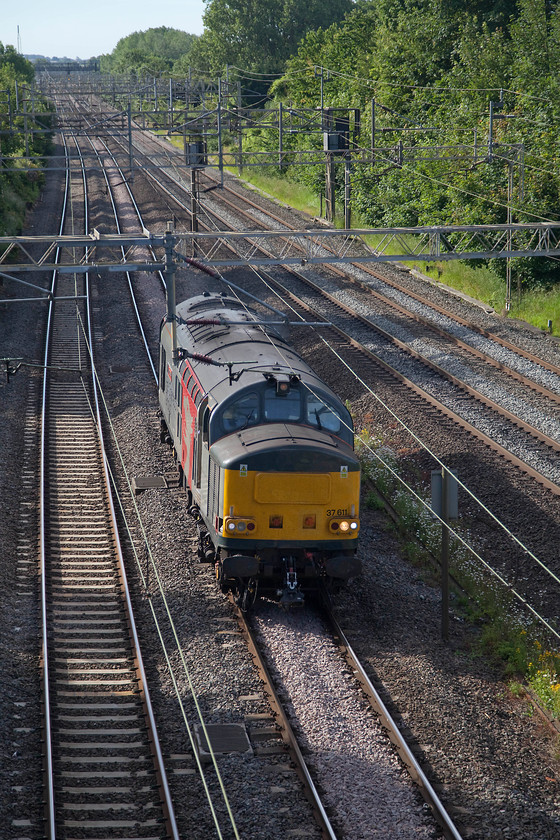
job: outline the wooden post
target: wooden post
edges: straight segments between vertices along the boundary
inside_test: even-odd
[[[446,469],[442,469],[442,500],[441,504],[442,508],[441,514],[442,522],[441,567],[441,578],[442,600],[441,608],[442,612],[441,617],[441,633],[443,641],[448,641],[449,637],[449,530],[448,526],[449,522],[449,475]]]
[[[351,229],[351,161],[349,153],[345,156],[345,180],[344,203],[345,230]]]
[[[327,221],[332,222],[334,221],[335,213],[335,174],[334,155],[328,151],[326,154],[326,175],[325,198],[325,213]]]

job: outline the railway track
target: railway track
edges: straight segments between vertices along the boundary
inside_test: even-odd
[[[322,319],[331,321],[333,331],[342,342],[356,351],[379,371],[405,386],[433,408],[450,419],[556,495],[560,495],[560,489],[556,475],[557,461],[556,453],[560,452],[560,442],[498,404],[481,392],[409,348],[371,323],[370,319],[362,316],[305,278],[303,288],[298,289],[271,278],[270,282],[285,299],[289,296],[294,306],[307,313],[312,320]],[[433,373],[433,378],[421,369],[415,371],[414,365],[400,363],[402,356],[394,352],[394,347],[405,351]],[[360,370],[360,377],[370,382],[378,381],[379,375],[371,374],[366,377],[364,364],[349,360],[350,369]],[[501,435],[496,432],[494,414],[508,422]],[[347,316],[359,321],[363,328],[357,330],[349,326]],[[440,378],[449,381],[451,387],[443,393],[439,384]],[[512,426],[517,437],[517,445],[512,438]],[[329,330],[323,329],[324,338],[328,338]],[[485,415],[480,408],[488,409],[491,414]],[[520,457],[516,452],[525,452],[525,457]],[[502,442],[507,438],[507,446]]]
[[[88,281],[63,275],[55,277],[44,363],[41,460],[41,594],[45,756],[46,820],[48,838],[105,837],[113,839],[135,836],[150,840],[178,840],[177,832],[132,613],[108,483],[91,360],[92,332],[89,315]],[[71,200],[87,206],[86,180],[82,177],[79,197],[74,189]],[[87,208],[80,222],[87,222]],[[73,216],[65,225],[76,223]]]
[[[555,403],[560,404],[560,389],[543,386],[538,382],[538,372],[533,376],[524,374],[522,360],[560,377],[560,367],[491,331],[477,325],[440,305],[369,266],[350,263],[347,270],[330,264],[329,273],[343,279],[357,290],[362,290],[370,300],[376,300],[400,315],[421,325],[432,333],[472,354],[503,373],[533,389]],[[165,188],[165,183],[172,184],[189,197],[190,208],[183,202],[181,208],[190,214],[192,207],[190,187],[178,166],[173,174],[173,162],[180,159],[179,152],[145,131],[134,143],[139,163],[146,164],[145,174],[150,177],[149,169],[161,162],[167,170],[153,179],[174,202],[178,198]],[[278,215],[224,183],[220,190],[213,193],[213,200],[232,211],[247,224],[247,231],[269,229],[295,231],[285,218]],[[199,188],[201,195],[214,190],[221,183],[205,170],[198,176],[204,179],[208,186]],[[509,361],[503,362],[494,358],[491,343],[510,351]],[[200,212],[216,219],[221,223],[228,220],[201,203]],[[439,325],[434,313],[453,325],[455,329]],[[487,352],[478,348],[476,336],[486,340]],[[322,247],[326,254],[331,254],[327,240],[323,240]],[[115,136],[114,141],[122,152],[126,148]],[[465,329],[474,335],[464,337]],[[415,301],[420,307],[410,306]],[[226,229],[222,223],[219,229]]]
[[[234,610],[236,619],[257,668],[259,676],[263,684],[264,691],[273,712],[275,725],[274,732],[281,737],[284,746],[297,770],[298,775],[304,786],[306,794],[312,805],[315,817],[324,840],[336,840],[336,835],[322,801],[317,787],[308,768],[288,715],[281,700],[272,677],[262,654],[256,637],[247,614],[241,611],[235,604],[233,597],[229,597]]]
[[[430,331],[447,341],[431,348],[430,352],[419,352],[376,323],[373,316],[359,313],[355,295],[337,287],[330,293],[307,275],[291,270],[286,272],[292,280],[289,285],[268,275],[270,284],[277,288],[281,297],[289,296],[295,305],[314,306],[314,319],[331,319],[341,337],[384,370],[423,398],[427,403],[462,427],[554,494],[560,495],[556,453],[560,452],[560,434],[556,428],[560,393],[467,344],[416,315],[411,315],[401,306],[395,307],[412,322],[419,322]],[[518,390],[512,411],[507,406],[512,396],[511,389],[503,389],[500,397],[492,398],[492,389],[484,385],[487,375],[484,365],[489,365],[514,380]],[[467,371],[464,358],[459,357],[455,363],[456,374],[443,363],[432,361],[449,353],[449,343],[463,353],[468,353],[478,362],[478,367],[469,360],[472,370]],[[416,376],[409,366],[399,364],[400,353],[395,350],[402,351],[430,370],[431,387],[424,384],[427,378],[419,367]],[[149,173],[150,177],[189,213],[189,207],[166,188],[161,178]],[[228,222],[214,210],[206,211],[223,228]],[[560,368],[547,364],[543,366],[560,383]],[[446,397],[441,395],[440,378],[450,383]],[[524,351],[522,355],[536,365],[540,360]],[[368,311],[367,294],[373,294],[368,288],[361,310]],[[361,323],[359,331],[351,326],[348,317]],[[501,425],[496,426],[495,417],[500,418]],[[262,241],[259,249],[267,253]],[[529,399],[522,387],[529,389]],[[255,221],[245,211],[244,216]]]
[[[495,378],[505,374],[517,380],[505,389],[499,386],[505,394],[505,407],[484,393],[477,380],[488,378],[485,367],[488,356],[474,351],[473,356],[479,359],[480,370],[473,369],[474,385],[465,384],[462,370],[456,375],[431,362],[425,355],[412,352],[420,364],[426,364],[431,371],[428,377],[420,368],[415,375],[409,363],[402,365],[402,348],[408,353],[408,348],[391,334],[371,322],[367,301],[368,317],[364,318],[366,330],[347,327],[354,317],[356,306],[342,302],[336,289],[327,301],[328,310],[324,310],[324,301],[320,303],[320,314],[314,313],[311,318],[332,318],[339,331],[330,338],[331,346],[339,348],[350,370],[369,370],[369,382],[386,381],[393,392],[397,381],[401,389],[414,392],[413,402],[419,413],[426,413],[437,426],[443,416],[495,452],[531,480],[535,480],[554,496],[558,496],[557,453],[559,444],[553,419],[558,413],[556,392],[533,382],[532,378],[519,375],[514,368],[495,361]],[[324,297],[324,290],[300,273],[290,272],[293,281],[279,283],[280,298],[286,300],[295,288],[297,292],[292,299],[299,306],[304,299],[314,306],[318,296]],[[149,172],[149,179],[189,215],[190,207],[176,195],[176,184],[170,188],[169,166],[164,179]],[[520,560],[514,562],[515,575],[535,577],[523,549]],[[558,368],[545,362],[539,369],[555,376]],[[442,374],[450,383],[444,395],[437,378]],[[217,214],[215,226],[224,229],[230,221]],[[381,336],[381,352],[377,351],[380,338],[370,339],[374,330]],[[515,396],[516,403],[511,410],[507,407],[510,396]],[[517,414],[518,404],[524,409],[528,420]],[[298,284],[306,284],[307,291],[299,292]],[[244,217],[254,226],[250,213],[245,213]],[[471,446],[467,436],[464,445],[466,452]],[[147,142],[161,146],[161,142],[154,139]],[[455,364],[465,367],[460,356]],[[173,154],[166,151],[168,165]],[[546,588],[548,579],[545,574],[542,585]],[[528,390],[509,393],[526,386]],[[465,344],[455,340],[452,335],[452,344]],[[365,354],[368,359],[367,365],[362,361]],[[448,348],[444,347],[439,354],[446,353]]]
[[[413,319],[438,335],[472,353],[503,372],[560,403],[560,395],[545,387],[541,389],[538,382],[518,372],[513,358],[512,365],[499,363],[494,359],[491,349],[486,353],[478,350],[472,337],[464,341],[453,329],[444,329],[436,323],[434,312],[453,324],[504,348],[513,354],[545,370],[560,376],[560,367],[527,350],[480,326],[437,304],[433,299],[414,291],[368,265],[348,263],[349,269],[345,270],[334,265],[329,265],[329,272],[348,282],[357,289],[363,289],[368,295],[409,319]],[[252,226],[257,225],[262,229],[267,227],[262,220],[271,220],[278,229],[296,230],[285,219],[273,213],[262,205],[251,201],[227,184],[216,195],[219,201],[241,214]],[[204,175],[213,190],[219,182],[205,170]],[[419,303],[423,310],[414,310],[409,300]],[[325,239],[323,246],[326,253],[333,253]],[[235,201],[226,199],[226,195],[233,196]],[[250,212],[245,211],[246,206],[252,208]],[[393,290],[393,297],[388,290]],[[406,306],[400,301],[406,301]]]
[[[408,318],[412,318],[425,327],[449,341],[482,358],[489,364],[539,391],[538,382],[518,372],[514,356],[560,376],[560,367],[532,352],[504,338],[495,331],[486,329],[437,303],[432,298],[414,291],[410,286],[404,284],[366,264],[349,263],[347,270],[331,264],[328,269],[331,274],[343,278],[357,289],[361,288],[370,296]],[[221,189],[213,194],[213,199],[232,210],[248,223],[248,230],[254,229],[297,230],[287,220],[285,216],[279,216],[261,203],[250,200],[246,194],[241,194],[225,181],[223,185],[207,169],[202,171],[200,177],[205,180],[207,186],[200,185],[200,195],[215,190],[219,184]],[[173,159],[178,156],[177,150],[163,146],[161,140],[143,133],[137,145],[138,153],[149,163],[164,160],[167,168],[172,169]],[[491,347],[485,352],[478,350],[476,336],[512,352],[512,365],[496,362]],[[189,193],[190,186],[177,166],[175,177],[166,171],[162,178],[172,182],[182,190]],[[438,326],[436,314],[454,325],[455,329]],[[325,239],[321,244],[326,254],[332,254]],[[474,335],[463,340],[465,329]],[[559,402],[559,396],[557,391],[552,398]],[[415,301],[421,308],[411,306],[411,301]],[[543,393],[550,395],[550,390],[545,387]]]
[[[558,438],[538,429],[538,418],[557,415],[557,394],[549,388],[533,388],[531,378],[527,378],[531,396],[520,395],[521,402],[527,400],[530,420],[537,415],[536,430],[532,422],[526,422],[515,413],[487,398],[478,389],[463,384],[461,379],[444,371],[444,377],[452,382],[446,398],[440,395],[440,388],[434,375],[435,392],[423,386],[431,379],[421,372],[416,377],[410,373],[410,365],[391,364],[395,346],[400,351],[400,342],[391,335],[383,335],[383,330],[376,330],[394,347],[388,351],[387,361],[367,336],[363,340],[363,330],[348,329],[349,319],[355,316],[355,306],[344,306],[334,293],[326,303],[332,309],[325,311],[323,299],[319,311],[303,317],[330,318],[338,325],[338,332],[329,339],[331,346],[338,347],[350,370],[370,371],[366,379],[371,382],[386,381],[393,395],[397,381],[399,388],[415,392],[412,402],[417,408],[418,414],[426,414],[437,427],[444,417],[493,450],[531,480],[535,480],[554,496],[558,496],[557,456]],[[294,281],[287,284],[285,280],[278,287],[281,299],[286,300],[299,283],[306,283],[307,289],[292,296],[292,300],[299,307],[306,298],[308,308],[325,291],[307,278],[291,272]],[[536,576],[531,560],[522,548],[520,558],[513,562],[514,575],[534,581],[534,588],[539,589],[538,603],[548,586],[549,578],[538,571]],[[150,180],[156,180],[169,197],[188,213],[190,208],[150,172]],[[541,370],[549,370],[555,376],[556,367],[545,363]],[[225,225],[222,217],[218,217],[217,226],[223,229]],[[535,411],[533,390],[539,391]],[[465,451],[471,448],[468,438],[464,442]],[[366,317],[367,330],[375,328]],[[438,375],[438,366],[433,366],[434,374]],[[364,354],[369,359],[364,366]],[[450,426],[447,433],[455,434]],[[556,569],[555,563],[551,561],[551,568]],[[496,424],[496,415],[502,418]],[[496,534],[491,534],[494,543]]]
[[[364,829],[359,814],[367,814],[367,822],[376,826],[376,836],[382,836],[386,824],[387,836],[393,836],[394,826],[400,825],[399,838],[430,836],[435,828],[427,829],[418,800],[409,797],[401,781],[395,782],[395,767],[384,751],[386,738],[393,744],[410,778],[415,784],[442,836],[449,840],[461,840],[461,835],[419,764],[332,613],[324,602],[321,620],[310,614],[301,617],[293,613],[267,612],[264,622],[259,614],[249,617],[236,608],[236,617],[253,657],[276,717],[276,725],[305,785],[324,838],[350,837]],[[315,729],[328,731],[333,756],[340,747],[339,741],[354,738],[358,744],[363,736],[362,722],[354,732],[354,715],[368,718],[356,699],[344,687],[340,698],[335,687],[340,677],[328,652],[336,647],[340,654],[339,667],[343,673],[348,667],[380,726],[366,727],[368,739],[382,744],[374,747],[374,767],[368,768],[368,748],[363,745],[360,751],[363,777],[363,785],[353,785],[347,776],[346,764],[353,765],[353,747],[348,743],[347,755],[341,755],[336,770],[327,760],[328,772],[325,776],[324,749],[309,728],[309,713],[300,707],[300,688],[293,688],[293,679],[304,684],[306,703],[318,717]],[[299,656],[312,669],[308,676],[294,677],[291,666],[282,663],[285,656],[289,662],[292,632],[300,638]],[[315,679],[314,661],[317,650],[324,674],[321,679]],[[329,692],[320,695],[319,689],[325,681],[331,684],[334,700],[327,699]],[[282,638],[287,637],[288,653],[281,641],[270,647],[270,638]],[[373,780],[378,795],[372,800],[369,785]],[[293,718],[297,727],[297,736],[291,724]],[[314,773],[308,769],[308,764],[314,765]]]
[[[507,432],[496,440],[492,434],[483,432],[493,422],[461,420],[461,412],[445,406],[445,400],[438,400],[441,410],[474,433],[490,446],[554,493],[558,492],[558,477],[551,478],[547,464],[555,468],[556,461],[549,453],[560,451],[560,433],[558,427],[560,396],[560,368],[478,327],[474,328],[474,333],[496,341],[508,350],[508,362],[495,359],[489,347],[485,353],[471,342],[461,339],[451,330],[446,330],[434,323],[432,318],[409,309],[340,269],[331,266],[329,270],[344,279],[344,284],[333,288],[329,295],[324,281],[313,280],[309,274],[291,271],[287,275],[296,278],[294,299],[307,296],[298,290],[307,287],[315,299],[325,298],[329,312],[344,313],[355,319],[385,342],[408,354],[443,379],[470,396],[474,402],[522,430],[526,435],[540,442],[542,457],[532,441],[528,446],[523,436],[517,436],[517,447],[522,454],[516,456],[515,445]],[[227,187],[215,194],[216,200],[238,213],[250,225],[264,225],[263,221],[222,195],[224,191],[241,199],[236,190]],[[485,386],[489,367],[496,371],[495,375],[512,379],[512,387],[498,389],[498,396],[491,396],[497,385],[490,377],[490,386]],[[286,227],[285,221],[243,197],[244,203],[258,210],[260,215]],[[384,328],[379,322],[387,321],[387,316],[372,314],[372,300],[379,306],[392,310],[392,321]],[[437,305],[432,308],[460,327],[471,326],[464,320],[447,312]],[[175,201],[180,201],[163,183],[171,178],[168,172],[165,177],[148,176]],[[208,206],[206,213],[222,230],[230,222]],[[385,283],[379,274],[361,266],[351,267]],[[429,308],[426,300],[413,293],[411,299]],[[389,280],[387,285],[401,294],[403,290]],[[455,355],[455,361],[450,364],[438,360]],[[522,372],[528,362],[532,367],[531,374]],[[407,333],[407,340],[399,340],[398,333]],[[355,331],[350,331],[349,340],[357,339]],[[175,181],[176,187],[187,189],[180,181]],[[434,394],[427,394],[428,401],[434,403]],[[287,291],[285,282],[281,288],[282,296]],[[181,209],[191,212],[184,201]],[[542,371],[548,381],[540,381]],[[417,335],[419,325],[424,332]],[[424,337],[427,331],[430,344]],[[422,347],[418,351],[412,345]]]
[[[242,630],[255,657],[259,664],[259,672],[266,681],[266,693],[276,714],[281,721],[280,730],[291,758],[299,769],[299,774],[311,800],[316,817],[320,826],[323,837],[335,840],[336,834],[332,827],[311,776],[306,766],[303,756],[278,696],[275,691],[263,660],[258,654],[258,647],[254,635],[240,612],[239,620],[242,625]],[[456,839],[460,837],[438,799],[433,792],[427,796],[436,816],[445,827],[445,836]],[[430,786],[419,768],[415,766],[413,774],[417,781],[421,780],[423,789],[429,792]],[[410,757],[410,753],[405,746],[402,738],[397,735],[397,727],[393,726],[394,733],[392,737],[398,740],[402,753]],[[263,730],[256,729],[254,735],[258,738],[262,738]],[[385,727],[389,726],[389,718],[385,716]],[[414,767],[409,760],[409,767]]]

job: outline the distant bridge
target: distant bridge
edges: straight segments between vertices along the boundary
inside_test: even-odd
[[[98,59],[93,59],[81,62],[67,61],[69,62],[44,61],[39,59],[38,61],[34,62],[34,66],[37,73],[43,72],[47,72],[51,74],[58,73],[63,73],[66,75],[76,72],[100,72],[100,64]]]

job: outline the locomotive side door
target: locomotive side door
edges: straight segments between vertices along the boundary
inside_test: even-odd
[[[195,463],[193,469],[193,477],[195,485],[199,488],[201,485],[203,471],[206,472],[203,461],[208,459],[208,441],[209,419],[208,398],[206,395],[201,401],[198,407],[196,429]]]
[[[196,415],[196,407],[192,396],[192,392],[194,383],[191,376],[183,388],[182,403],[182,420],[183,426],[181,460],[183,471],[189,485],[192,489],[194,482],[193,476],[194,462],[193,456],[195,441]]]
[[[208,397],[204,396],[198,407],[197,418],[196,440],[194,474],[195,484],[199,491],[199,507],[204,514],[208,513],[207,507],[208,503],[208,480],[209,458],[209,419],[210,411],[208,407]]]

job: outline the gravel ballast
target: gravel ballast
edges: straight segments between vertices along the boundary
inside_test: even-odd
[[[353,646],[390,694],[392,709],[410,734],[417,753],[465,836],[477,840],[555,840],[560,834],[560,773],[557,741],[526,700],[513,697],[496,672],[471,655],[477,634],[454,615],[449,646],[439,639],[439,597],[401,557],[381,515],[363,509],[361,539],[362,575],[337,596],[337,614]],[[215,588],[210,568],[195,563],[196,531],[186,512],[184,496],[176,491],[152,490],[137,497],[148,540],[205,720],[212,722],[244,722],[249,715],[267,714],[268,709],[254,666],[237,632],[228,601]],[[13,594],[19,553],[15,530],[20,502],[21,424],[31,376],[22,370],[9,384],[1,384],[0,429],[3,468],[0,477],[3,517],[0,527],[3,613],[7,618],[2,627],[3,688],[0,702],[4,720],[2,740],[6,757],[18,751],[31,769],[26,788],[29,815],[39,814],[40,782],[33,778],[40,760],[38,691],[39,625],[32,597],[24,611]],[[97,361],[123,458],[130,475],[155,475],[172,472],[173,460],[160,443],[156,395],[132,318],[122,315],[124,288],[114,276],[95,285],[96,332],[102,339]],[[152,574],[147,599],[134,560],[125,540],[142,644],[182,836],[213,836],[214,831],[191,753],[183,717],[151,617],[150,601],[159,616],[165,613]],[[318,837],[308,806],[290,764],[281,753],[249,757],[231,756],[218,761],[242,838]],[[29,353],[37,319],[27,307],[0,308],[2,355]],[[32,827],[12,825],[11,820],[24,817],[14,784],[13,763],[4,763],[0,807],[1,824],[10,825],[8,837],[39,836]],[[148,334],[154,339],[163,310],[163,297],[142,278],[142,298],[151,313]],[[312,728],[321,708],[301,699],[293,703],[294,719],[302,726],[311,721],[310,740],[323,738],[320,728]],[[530,344],[529,331],[477,310],[479,320]],[[149,202],[148,226],[163,225],[151,190],[137,178],[138,203]],[[343,765],[355,772],[356,753],[340,761],[322,744],[326,774],[335,777]],[[180,272],[178,300],[209,285],[193,273]],[[272,650],[283,634],[287,642],[297,628],[289,614],[282,617],[284,629],[268,640]],[[178,685],[189,722],[196,718],[185,675]],[[344,743],[345,697],[335,703],[342,720],[333,735]],[[331,366],[330,376],[342,380],[329,361],[317,355],[309,361],[319,370]],[[399,834],[397,825],[394,836],[430,837],[429,827],[419,822],[416,834]],[[409,788],[390,754],[399,790]],[[355,827],[347,834],[353,838],[380,836]],[[22,696],[26,702],[23,725],[17,723]],[[340,819],[356,817],[350,801],[346,816],[340,804]],[[342,398],[363,399],[344,386]],[[268,606],[256,618],[264,626],[267,622]],[[297,668],[289,667],[289,679],[298,680]],[[456,305],[464,312],[471,310],[463,300]],[[330,689],[330,684],[319,691],[321,701]],[[173,642],[168,624],[162,635]],[[17,626],[26,630],[23,646]],[[209,782],[213,794],[217,786],[212,776]],[[323,659],[314,666],[323,674]],[[180,658],[176,651],[171,654],[174,665]],[[315,653],[325,653],[322,641]]]

